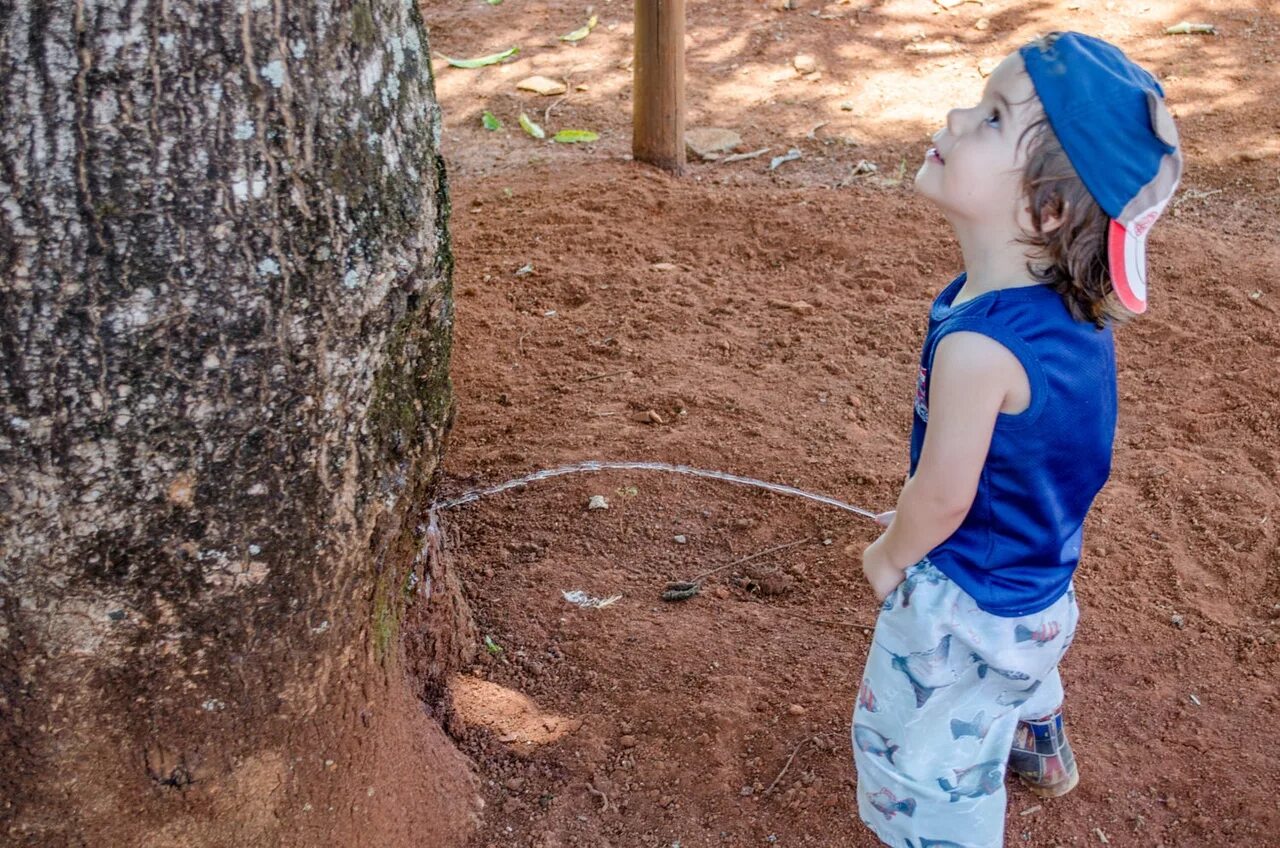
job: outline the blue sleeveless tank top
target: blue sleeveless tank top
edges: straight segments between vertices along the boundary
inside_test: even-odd
[[[1109,476],[1117,413],[1116,371],[1112,331],[1073,319],[1059,295],[1045,285],[992,291],[956,306],[950,305],[966,280],[963,273],[940,293],[932,305],[920,365],[911,442],[910,471],[915,474],[928,422],[929,376],[938,342],[951,332],[977,332],[998,341],[1016,356],[1027,373],[1031,390],[1030,407],[1018,414],[999,414],[974,502],[962,524],[948,539],[928,554],[929,559],[989,612],[1001,616],[1024,616],[1047,608],[1067,590],[1080,557],[1083,522],[1093,500]]]

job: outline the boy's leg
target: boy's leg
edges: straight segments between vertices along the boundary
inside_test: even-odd
[[[944,843],[965,848],[998,848],[1002,845],[1006,802],[1004,774],[1018,711],[995,704],[979,690],[981,682],[967,643],[949,625],[961,589],[926,562],[908,570],[903,586],[892,594],[878,620],[853,720],[853,750],[858,777],[857,793],[860,816],[884,844],[897,848]]]
[[[998,848],[1002,845],[1006,802],[1004,777],[1022,707],[1051,707],[1061,700],[1061,683],[1055,668],[1072,636],[1077,616],[1073,597],[1067,596],[1039,614],[1018,619],[1000,618],[980,610],[969,596],[926,561],[909,569],[903,584],[889,597],[878,620],[854,717],[853,734],[860,816],[885,844],[899,848],[943,841],[962,848]]]

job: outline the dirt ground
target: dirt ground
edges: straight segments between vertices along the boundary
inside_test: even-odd
[[[911,178],[947,107],[976,100],[984,68],[1038,33],[1068,27],[1109,37],[1163,79],[1189,158],[1181,195],[1151,237],[1152,309],[1117,334],[1122,405],[1113,476],[1091,513],[1077,586],[1084,617],[1064,666],[1069,724],[1083,773],[1079,789],[1061,800],[1040,801],[1010,781],[1008,845],[1280,846],[1275,723],[1280,714],[1280,554],[1278,550],[1280,230],[1280,16],[1272,3],[1070,0],[967,3],[947,12],[930,0],[862,2],[690,0],[687,38],[689,127],[732,127],[758,159],[694,163],[681,179],[629,162],[631,3],[597,3],[598,27],[576,46],[555,39],[587,22],[586,3],[470,0],[423,5],[435,52],[469,58],[520,45],[515,61],[474,71],[436,66],[454,201],[457,419],[446,460],[448,494],[587,458],[677,462],[798,486],[875,510],[891,508],[906,469],[914,370],[929,300],[960,268],[958,251],[942,216],[911,192]],[[490,651],[458,676],[439,711],[482,775],[488,807],[473,846],[874,846],[857,817],[848,724],[876,610],[855,555],[876,534],[871,522],[826,506],[727,484],[651,472],[612,472],[555,478],[446,512],[451,553]],[[534,141],[515,125],[521,110],[548,129],[593,129],[602,138],[589,146]],[[697,598],[663,603],[664,583],[721,567]],[[562,98],[516,91],[516,82],[537,73],[570,83]],[[1183,20],[1215,24],[1216,36],[1164,36],[1164,27]],[[562,597],[569,590],[620,599],[605,608],[581,609]],[[770,158],[794,148],[803,156],[769,171]],[[797,73],[795,56],[812,56],[818,77]],[[496,133],[480,127],[484,109],[505,123]],[[734,561],[793,541],[800,544],[733,566]],[[588,510],[592,495],[605,496],[608,510]]]

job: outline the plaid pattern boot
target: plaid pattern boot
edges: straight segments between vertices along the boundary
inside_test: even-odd
[[[1073,752],[1064,730],[1062,711],[1061,706],[1051,714],[1038,718],[1020,721],[1017,726],[1008,767],[1023,780],[1034,794],[1045,798],[1062,796],[1074,789],[1080,779]]]

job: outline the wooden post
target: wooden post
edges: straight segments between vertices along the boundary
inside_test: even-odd
[[[684,65],[685,0],[635,0],[633,114],[633,156],[635,160],[646,162],[676,173],[682,172],[686,163],[684,137],[685,120]]]

